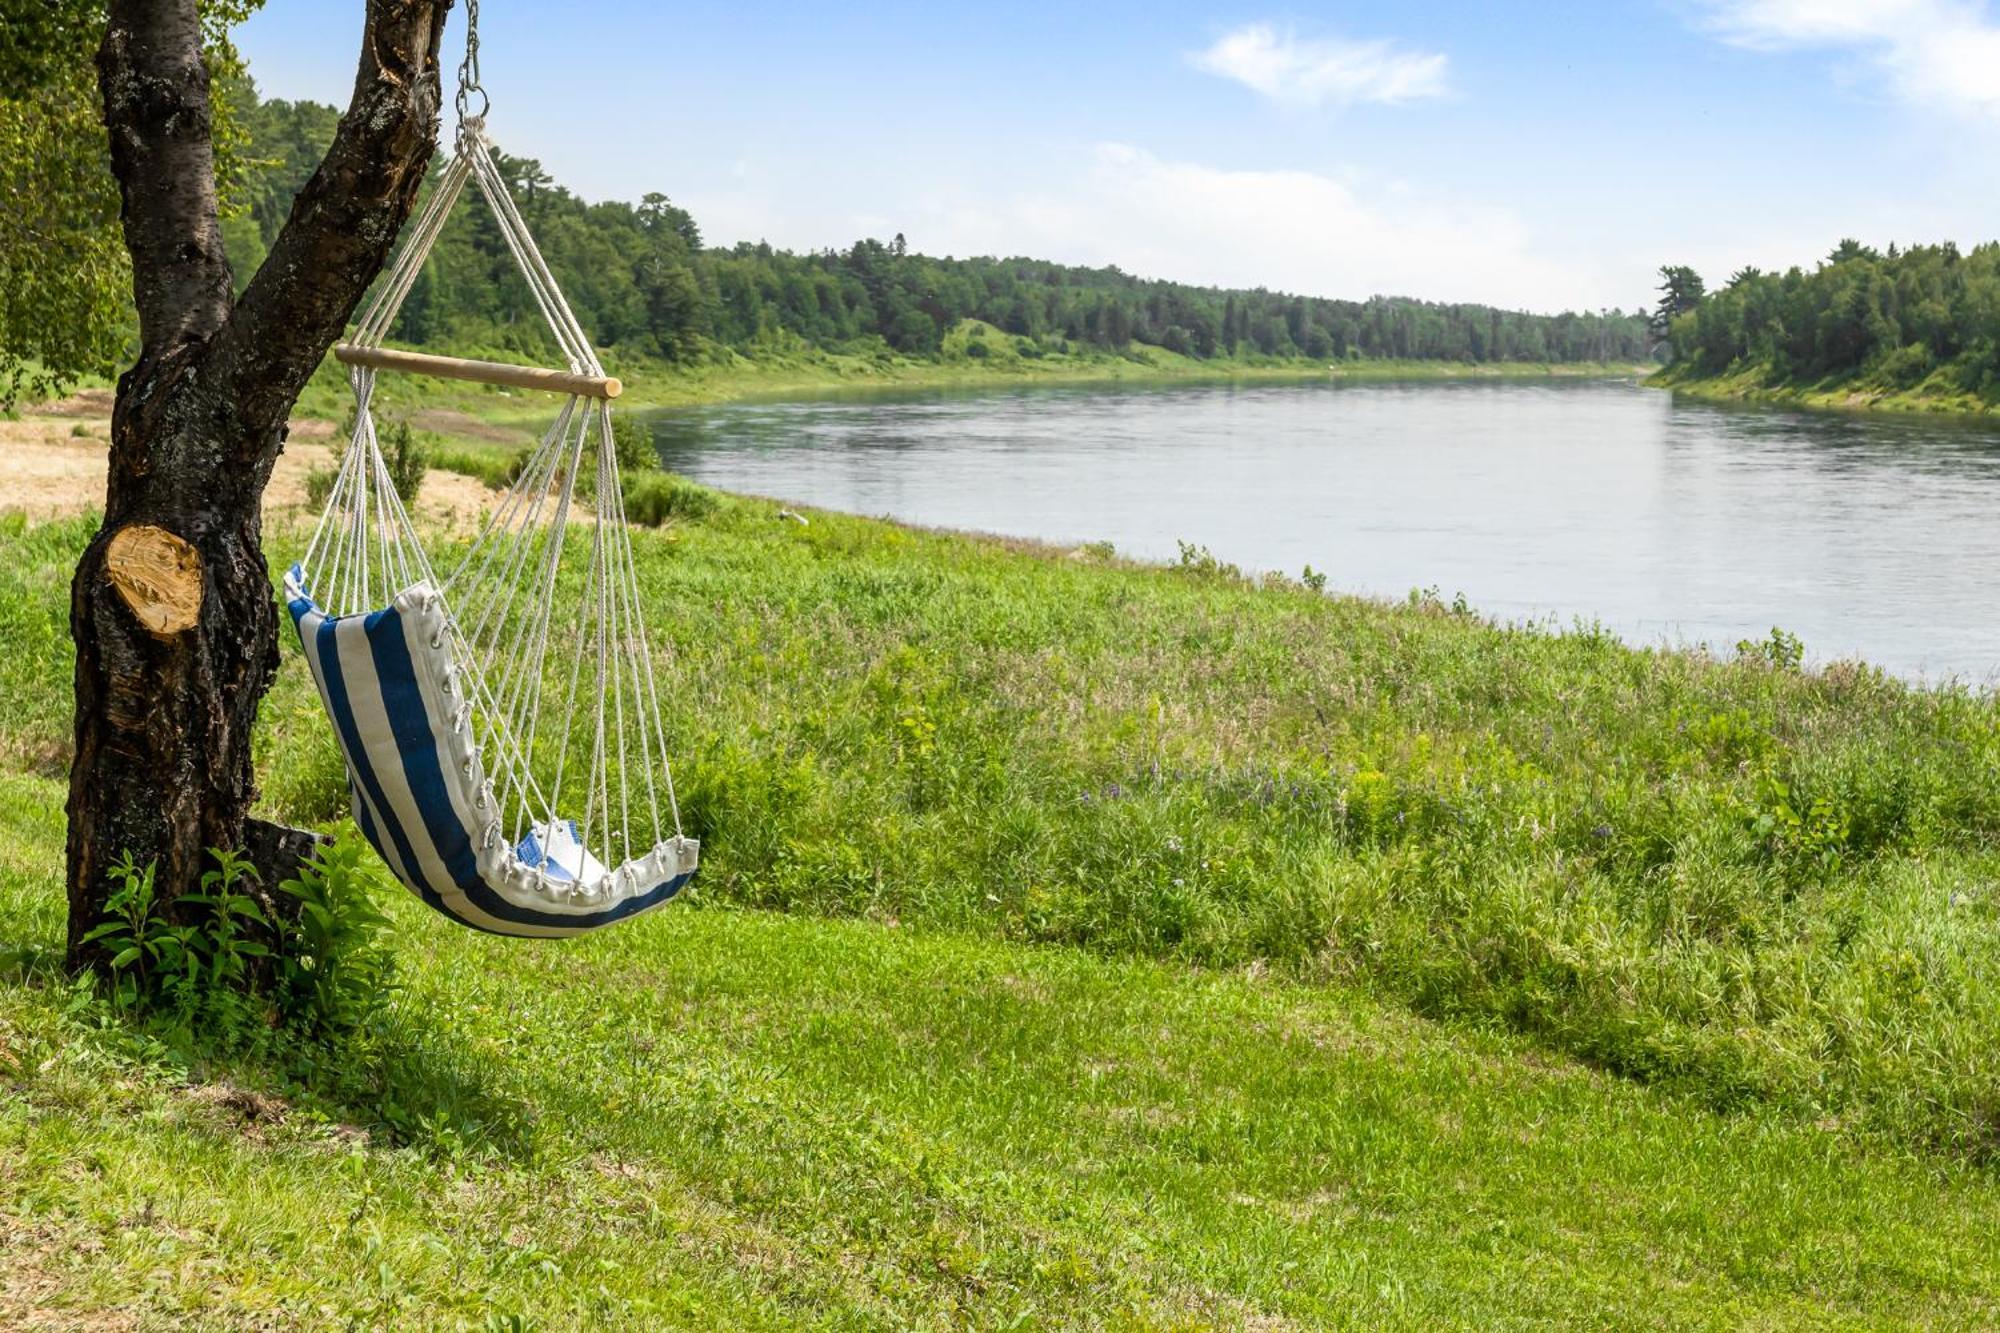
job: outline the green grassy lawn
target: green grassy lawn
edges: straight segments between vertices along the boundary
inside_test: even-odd
[[[384,1028],[314,1069],[207,1058],[111,1023],[50,975],[59,936],[69,569],[92,524],[0,522],[0,1322],[120,1310],[138,1322],[617,1325],[1344,1326],[1986,1324],[1995,1318],[2000,1212],[2000,702],[1959,689],[1916,691],[1855,663],[1802,671],[1782,635],[1739,656],[1632,650],[1592,627],[1502,627],[1425,596],[1397,605],[1325,596],[1284,577],[1253,580],[1196,553],[1174,570],[816,513],[803,528],[762,502],[701,494],[634,539],[690,831],[705,843],[697,889],[673,909],[582,942],[537,946],[455,931],[385,884],[404,987]],[[268,814],[341,828],[346,781],[291,644],[258,741]],[[301,539],[281,515],[266,534],[277,567]]]
[[[0,1320],[96,1315],[213,1326],[708,1327],[889,1326],[1241,1328],[1426,1326],[1803,1327],[1988,1323],[2000,1288],[2000,1188],[1976,1169],[1861,1152],[1835,1133],[1763,1113],[1723,1117],[1538,1052],[1524,1041],[1441,1029],[1348,988],[920,931],[741,910],[677,909],[583,942],[535,947],[472,935],[393,899],[404,946],[399,1040],[381,1075],[424,1126],[400,1144],[353,1127],[367,1109],[255,1093],[255,1068],[183,1069],[65,1012],[66,989],[7,980],[0,994]],[[0,945],[52,949],[59,939],[58,785],[20,776],[0,784]]]

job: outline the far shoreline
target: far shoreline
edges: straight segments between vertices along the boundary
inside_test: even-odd
[[[1827,412],[1892,414],[1902,416],[1931,416],[1970,421],[2000,416],[2000,402],[1988,402],[1971,394],[1898,390],[1855,384],[1804,386],[1768,383],[1756,371],[1717,375],[1678,375],[1668,366],[1641,378],[1642,385],[1707,401]]]
[[[945,357],[929,359],[802,350],[751,358],[735,354],[687,367],[609,352],[603,358],[607,370],[626,386],[616,405],[621,414],[758,402],[798,401],[882,392],[942,390],[993,391],[1040,387],[1108,388],[1214,384],[1359,383],[1403,381],[1642,379],[1652,367],[1618,362],[1476,362],[1399,359],[1344,360],[1247,358],[1196,358],[1137,343],[1126,354],[1090,353],[1032,358],[1013,354],[996,330],[988,345],[1002,350],[984,357],[964,355],[956,342]],[[541,393],[514,393],[415,375],[399,375],[379,380],[374,396],[379,411],[408,416],[447,435],[456,434],[442,419],[471,418],[473,438],[545,427]],[[351,409],[352,397],[345,370],[329,358],[300,397],[294,416],[341,423]],[[451,353],[518,362],[521,354],[497,349],[452,347]]]

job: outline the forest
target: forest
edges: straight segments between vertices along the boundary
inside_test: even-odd
[[[1674,378],[1688,379],[1744,373],[1766,385],[1804,387],[1850,384],[1893,392],[1923,388],[1927,395],[1959,394],[1987,399],[2000,387],[2000,243],[1983,243],[1964,253],[1952,242],[1879,250],[1845,239],[1811,272],[1795,266],[1780,274],[1744,267],[1718,290],[1706,291],[1698,275],[1685,268],[1663,269],[1663,300],[1655,321],[1669,344]]]
[[[1640,362],[1648,355],[1644,313],[1614,311],[1544,315],[1381,296],[1362,301],[1335,300],[1262,290],[1224,290],[1135,277],[1114,267],[1086,268],[1026,258],[935,258],[918,253],[899,235],[801,255],[762,244],[705,245],[697,221],[659,192],[628,202],[585,202],[552,179],[534,159],[502,157],[516,199],[582,322],[601,346],[687,364],[722,352],[795,347],[932,358],[961,320],[979,320],[1012,337],[1024,357],[1085,348],[1121,354],[1136,342],[1196,358],[1414,359],[1465,362]],[[408,342],[528,349],[542,336],[530,299],[483,208],[457,212],[405,308],[395,336]],[[244,207],[224,224],[238,280],[253,272],[334,130],[335,109],[308,101],[260,100],[246,78],[229,95],[247,134]]]

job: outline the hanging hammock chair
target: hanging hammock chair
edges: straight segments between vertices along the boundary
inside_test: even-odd
[[[432,908],[467,926],[511,936],[552,937],[588,932],[664,904],[686,884],[696,868],[699,844],[682,833],[622,498],[609,408],[621,385],[606,374],[537,249],[496,166],[480,117],[466,117],[463,70],[457,152],[364,313],[353,341],[335,348],[355,392],[355,425],[309,548],[285,579],[288,608],[347,765],[355,823],[396,877]],[[564,393],[554,421],[454,569],[439,578],[410,523],[379,444],[371,408],[377,372],[389,368]],[[564,371],[426,356],[381,346],[467,180],[477,185],[568,365]],[[564,562],[588,549],[580,579]]]

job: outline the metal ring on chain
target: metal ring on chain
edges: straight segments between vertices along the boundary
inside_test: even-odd
[[[458,69],[458,87],[455,100],[456,113],[462,129],[469,120],[482,120],[490,109],[490,99],[481,85],[479,58],[478,13],[479,7],[478,0],[467,0],[467,32],[465,54]],[[470,111],[471,97],[475,92],[479,95],[480,107],[476,115]]]

